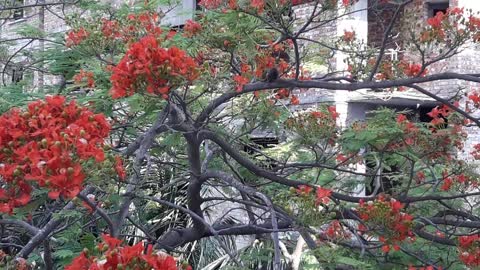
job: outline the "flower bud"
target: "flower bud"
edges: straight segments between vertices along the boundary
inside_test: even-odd
[[[21,169],[17,167],[14,171],[13,174],[13,176],[20,176],[22,174],[22,170]]]

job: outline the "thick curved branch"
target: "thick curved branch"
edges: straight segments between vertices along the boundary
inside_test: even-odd
[[[404,86],[410,87],[415,84],[443,80],[448,80],[457,79],[472,82],[480,83],[480,74],[464,74],[448,72],[421,77],[405,78],[395,80],[377,81],[358,82],[352,83],[342,83],[332,82],[328,80],[309,80],[303,81],[279,79],[273,82],[258,82],[245,85],[241,92],[228,92],[213,100],[199,115],[195,121],[197,127],[200,127],[203,122],[208,119],[211,113],[222,104],[229,101],[231,99],[244,94],[262,90],[265,90],[281,88],[301,88],[305,89],[316,88],[328,90],[339,90],[356,91],[362,89],[380,89]]]
[[[25,229],[26,229],[29,234],[34,235],[38,233],[39,231],[39,229],[33,226],[26,222],[21,220],[5,219],[0,219],[0,224],[5,225],[12,225],[21,227]]]

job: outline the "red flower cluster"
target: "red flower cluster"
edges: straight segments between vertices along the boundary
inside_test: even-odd
[[[126,178],[126,173],[125,169],[123,165],[123,161],[120,156],[115,156],[115,169],[118,175],[121,180],[125,180]]]
[[[427,24],[429,25],[434,29],[440,29],[441,27],[442,22],[445,18],[445,14],[442,12],[437,12],[434,17],[428,18],[427,20]]]
[[[348,43],[348,42],[352,42],[355,38],[355,31],[345,31],[344,29],[344,34],[342,38],[343,40],[344,41]]]
[[[436,126],[444,123],[445,122],[444,118],[448,117],[450,115],[451,111],[451,109],[445,105],[441,105],[443,106],[433,108],[427,115],[431,117],[432,119],[430,123],[434,126]]]
[[[122,32],[121,34],[120,29],[119,22],[115,20],[111,20],[103,19],[101,21],[102,23],[101,30],[104,37],[108,39],[114,39],[121,38],[122,36]]]
[[[145,87],[148,93],[161,95],[166,98],[171,89],[179,85],[186,80],[191,81],[195,80],[199,75],[196,62],[183,51],[176,47],[172,47],[167,49],[161,48],[156,38],[152,35],[148,35],[132,45],[120,62],[113,69],[113,73],[111,76],[112,87],[111,92],[113,98],[119,98],[132,95],[140,88]]]
[[[391,62],[389,61],[382,61],[379,66],[379,71],[376,75],[375,73],[375,78],[378,80],[386,80],[393,79],[395,76],[393,66]],[[372,58],[368,61],[368,65],[372,68],[373,68],[376,62],[376,58]]]
[[[233,79],[236,83],[236,92],[242,92],[244,85],[246,85],[249,81],[249,79],[243,76],[239,75],[235,75],[234,74]]]
[[[96,270],[119,269],[154,270],[178,270],[182,269],[187,270],[193,270],[190,266],[185,265],[180,268],[177,268],[177,264],[172,256],[154,254],[151,244],[148,246],[147,250],[144,254],[144,244],[141,242],[133,246],[122,246],[122,241],[107,235],[102,235],[103,241],[96,248],[102,252],[97,256],[91,255],[89,251],[84,251],[77,257],[73,260],[71,264],[65,267],[65,270]]]
[[[443,183],[441,187],[440,186],[441,190],[446,191],[450,190],[450,189],[453,184],[453,180],[449,175],[447,171],[443,171],[442,173],[443,179]]]
[[[471,153],[471,154],[474,158],[476,160],[480,160],[480,144],[476,144],[474,145],[474,149]]]
[[[329,189],[326,189],[321,187],[317,187],[316,192],[316,199],[315,203],[317,206],[321,204],[327,204],[329,201],[330,203],[330,197],[332,193],[333,192]]]
[[[250,4],[252,8],[256,9],[258,13],[263,13],[265,5],[265,1],[263,0],[251,0]]]
[[[66,38],[66,45],[67,47],[71,47],[77,45],[78,45],[82,42],[87,38],[88,38],[89,34],[83,27],[80,27],[80,28],[76,30],[72,30],[67,33]]]
[[[187,20],[184,27],[184,36],[188,37],[192,37],[196,35],[202,30],[202,26],[197,22],[191,20]]]
[[[403,114],[398,114],[396,120],[399,125],[403,130],[405,134],[404,144],[412,146],[416,143],[417,143],[419,130],[415,123],[409,121],[405,115]]]
[[[346,230],[345,230],[341,223],[337,220],[333,220],[328,226],[326,230],[325,231],[325,235],[330,239],[345,239],[350,237],[352,235]]]
[[[219,7],[225,1],[221,0],[201,0],[199,4],[201,6],[205,7],[207,9],[215,9]]]
[[[108,136],[110,127],[105,118],[102,114],[95,114],[86,108],[78,106],[74,101],[67,103],[64,96],[52,96],[43,101],[35,101],[29,104],[27,110],[13,109],[0,116],[0,175],[4,183],[0,189],[0,212],[11,213],[13,208],[25,205],[29,202],[32,188],[30,183],[34,181],[38,186],[49,188],[49,198],[56,199],[61,195],[68,198],[75,197],[80,190],[85,176],[81,162],[93,158],[99,162],[104,161],[104,153],[103,148],[104,138]]]
[[[271,101],[273,105],[275,102],[275,100],[279,100],[283,99],[290,98],[290,104],[293,105],[298,105],[300,104],[300,100],[297,95],[295,95],[291,94],[290,90],[289,90],[285,88],[281,88],[275,91],[274,99],[272,100]]]
[[[421,33],[420,40],[420,41],[425,42],[431,42],[435,40],[438,41],[443,41],[446,37],[444,24],[446,23],[446,19],[448,19],[448,15],[447,17],[443,12],[437,12],[434,17],[428,18],[427,23],[430,27],[430,29],[425,30]]]
[[[445,13],[441,12],[437,12],[434,17],[427,19],[427,23],[428,27],[420,33],[420,41],[423,42],[429,43],[434,41],[439,42],[443,42],[447,40],[453,38],[450,36],[463,36],[467,34],[473,34],[467,31],[469,30],[474,32],[472,21],[464,21],[463,16],[464,11],[463,8],[453,7],[455,8],[449,8]]]
[[[94,88],[95,86],[94,76],[93,72],[89,71],[84,71],[82,68],[79,73],[74,76],[73,78],[76,84],[80,84],[86,82],[86,86],[90,88]]]
[[[395,250],[400,250],[398,244],[403,241],[408,237],[413,237],[412,226],[413,217],[412,216],[401,211],[404,206],[398,201],[392,198],[388,200],[384,196],[380,195],[375,201],[371,201],[365,202],[361,199],[358,210],[359,217],[369,226],[371,232],[375,232],[379,234],[379,240],[384,244],[382,248],[383,252],[389,252],[392,245]],[[358,228],[362,231],[366,231],[366,228],[361,224]]]
[[[472,37],[475,42],[476,42],[480,41],[480,18],[474,16],[470,16],[467,25],[469,30],[472,31]]]
[[[337,119],[339,115],[336,111],[335,106],[322,106],[319,110],[306,113],[300,113],[293,117],[288,118],[285,122],[286,127],[292,129],[299,134],[299,135],[310,143],[317,143],[324,138],[330,145],[334,145],[337,137],[336,119]]]
[[[300,185],[296,190],[296,194],[300,196],[308,196],[311,192],[314,189],[310,186],[304,185]]]
[[[469,176],[462,173],[455,175],[449,175],[447,171],[443,171],[442,173],[443,183],[441,187],[442,191],[446,191],[450,190],[453,184],[462,185],[466,187],[475,187],[475,188],[479,186],[478,180],[474,177]]]
[[[427,69],[422,70],[422,65],[413,63],[406,63],[405,61],[401,61],[399,65],[400,68],[406,76],[411,77],[415,77],[417,76],[422,77],[426,76],[428,72]]]
[[[444,269],[440,266],[436,266],[436,267],[429,265],[431,266],[420,267],[416,268],[418,267],[410,266],[409,265],[408,270],[436,270],[434,269],[438,270],[440,270]]]
[[[268,72],[274,68],[276,68],[279,77],[284,77],[290,66],[287,61],[289,60],[289,56],[286,50],[292,46],[293,46],[290,40],[279,43],[269,42],[269,46],[266,48],[257,47],[257,53],[255,56],[253,63],[247,63],[247,57],[244,57],[243,61],[240,65],[239,70],[239,74],[235,75],[233,78],[236,83],[238,92],[242,91],[244,85],[248,83],[254,77],[263,81],[267,80]],[[279,89],[275,98],[280,99],[286,98],[290,96],[290,91],[286,89]],[[292,104],[299,102],[298,98],[290,99]]]
[[[330,189],[322,188],[323,187],[318,187],[316,188],[316,192],[315,205],[317,206],[321,204],[327,204],[330,200],[329,196],[330,197],[332,192]],[[296,194],[303,197],[307,197],[310,195],[313,190],[313,188],[309,186],[304,185],[300,185],[295,191]]]
[[[152,35],[159,36],[163,33],[159,25],[159,17],[157,13],[147,12],[149,11],[138,14],[129,14],[126,21],[120,22],[116,20],[112,20],[102,19],[102,23],[101,30],[105,38],[112,40],[120,39],[120,40],[128,42],[132,42],[137,39],[137,37],[144,35]]]
[[[475,235],[461,236],[458,240],[459,258],[466,266],[473,267],[480,266],[480,233]]]
[[[402,60],[397,64],[390,61],[385,61],[380,62],[377,75],[376,73],[374,77],[378,80],[388,80],[393,79],[397,76],[418,77],[422,77],[428,74],[428,69],[422,69],[422,65],[414,63],[410,63],[404,60]],[[375,65],[376,61],[375,57],[368,60],[368,66],[372,69]]]
[[[473,102],[474,107],[479,108],[480,106],[480,92],[479,94],[476,90],[475,92],[473,92],[468,95],[468,99]]]

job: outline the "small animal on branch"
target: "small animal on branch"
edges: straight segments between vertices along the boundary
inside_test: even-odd
[[[264,81],[270,83],[276,81],[279,77],[279,73],[278,69],[274,67],[274,68],[269,69],[264,77],[265,78]]]

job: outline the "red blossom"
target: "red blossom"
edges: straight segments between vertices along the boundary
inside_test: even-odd
[[[422,77],[427,75],[428,72],[427,69],[423,69],[422,71],[422,66],[421,64],[411,63],[407,63],[404,61],[402,61],[399,65],[399,66],[403,71],[404,74],[409,77],[414,77],[418,76]]]
[[[243,86],[247,84],[249,81],[249,79],[240,75],[235,75],[233,78],[233,80],[237,83],[236,90],[237,92],[241,92],[243,90]]]
[[[398,244],[404,241],[408,237],[413,237],[412,226],[413,217],[412,216],[401,211],[404,207],[403,204],[393,198],[388,200],[381,194],[376,200],[365,202],[361,200],[357,211],[362,221],[368,225],[372,232],[376,232],[380,234],[378,239],[384,244],[381,249],[385,252],[389,252],[392,246],[395,251],[399,249]]]
[[[336,107],[334,106],[331,106],[327,107],[327,109],[331,116],[334,120],[338,118],[340,114],[336,111]]]
[[[32,188],[30,183],[34,182],[41,188],[45,187],[49,190],[48,195],[51,199],[56,199],[60,196],[73,199],[80,191],[85,177],[85,173],[82,167],[82,162],[92,158],[99,162],[103,161],[104,157],[103,145],[104,139],[109,135],[110,126],[102,114],[95,114],[86,108],[78,106],[74,101],[67,102],[64,96],[48,96],[44,101],[40,100],[31,102],[26,110],[14,109],[0,116],[0,146],[3,150],[0,154],[0,175],[5,184],[0,189],[0,212],[12,213],[13,208],[25,205],[29,202]]]
[[[345,230],[342,225],[338,220],[333,220],[329,225],[325,231],[325,234],[328,238],[333,239],[344,239],[350,237],[350,233]]]
[[[202,26],[197,22],[191,20],[187,20],[185,23],[184,30],[185,31],[184,34],[186,37],[192,37],[196,35],[202,30]]]
[[[97,270],[120,269],[153,270],[168,270],[193,269],[189,266],[177,268],[177,263],[173,257],[161,254],[155,254],[151,245],[148,246],[146,252],[144,252],[144,244],[140,242],[132,246],[128,246],[122,245],[123,241],[112,237],[108,235],[102,235],[103,242],[98,245],[98,249],[103,253],[98,257],[90,255],[87,252],[83,252],[72,261],[72,263],[66,266],[64,270]]]
[[[126,173],[125,169],[123,165],[123,161],[120,156],[115,156],[115,169],[119,177],[122,181],[126,179]]]
[[[344,30],[343,41],[348,42],[352,42],[355,38],[355,31],[348,31]]]
[[[69,31],[66,36],[66,46],[69,47],[75,46],[78,45],[88,38],[89,34],[83,27],[81,27],[78,29]]]
[[[437,12],[434,17],[432,17],[427,20],[427,24],[431,26],[431,27],[435,29],[439,29],[441,26],[442,22],[445,18],[445,14],[442,12]]]
[[[419,172],[418,171],[416,175],[419,183],[420,182],[421,182],[425,180],[425,176],[424,172],[420,171]]]
[[[348,157],[347,157],[341,153],[339,153],[338,155],[337,153],[336,160],[337,161],[341,163],[343,163],[348,160]]]
[[[89,71],[86,71],[82,69],[81,68],[80,72],[73,77],[75,83],[77,84],[86,83],[86,86],[90,88],[94,88],[95,86],[94,76],[93,72]]]
[[[458,240],[459,259],[467,266],[471,267],[475,267],[480,266],[480,234],[476,234],[472,235],[468,235],[459,237]]]
[[[252,7],[257,10],[258,13],[263,13],[265,5],[265,1],[263,0],[251,0],[250,3],[251,7]]]
[[[296,193],[300,195],[309,195],[313,189],[312,187],[305,185],[301,185],[296,189]]]
[[[402,123],[407,121],[407,117],[403,114],[398,114],[396,119],[397,123]]]
[[[330,200],[329,196],[330,197],[332,193],[333,192],[329,189],[326,189],[321,187],[317,187],[316,192],[316,202],[315,200],[316,205],[323,204],[327,204]]]
[[[471,93],[468,95],[469,101],[470,99],[473,103],[475,107],[479,107],[480,105],[480,95],[477,91]]]
[[[113,98],[119,98],[133,95],[135,92],[139,91],[138,86],[141,83],[146,83],[145,89],[148,93],[159,95],[166,97],[172,88],[177,86],[182,82],[186,80],[191,81],[195,80],[199,74],[195,60],[187,55],[184,51],[174,47],[166,49],[160,47],[156,37],[152,35],[148,35],[137,42],[132,44],[126,54],[121,60],[118,65],[113,68],[113,73],[111,76],[112,87],[110,91]]]
[[[215,9],[219,7],[223,2],[222,0],[201,0],[199,4],[201,6],[205,7],[207,9]]]
[[[443,183],[441,187],[441,190],[446,191],[450,190],[451,187],[453,183],[452,179],[450,177],[446,177],[448,178],[445,178]]]
[[[121,37],[122,35],[122,33],[120,31],[120,26],[118,22],[104,19],[101,20],[102,24],[101,31],[105,38],[110,39],[116,39]]]
[[[293,105],[299,105],[300,103],[300,101],[296,95],[292,95],[291,98],[290,103]]]

